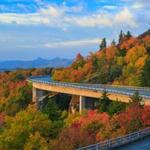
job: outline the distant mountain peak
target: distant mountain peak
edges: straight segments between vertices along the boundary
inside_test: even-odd
[[[13,60],[11,61],[6,61],[0,62],[0,70],[3,69],[11,70],[14,69],[21,68],[25,69],[32,68],[38,68],[53,67],[65,67],[69,66],[72,62],[72,60],[70,59],[65,59],[57,58],[59,57],[50,60],[39,57],[33,60],[27,61],[16,60],[14,62]]]
[[[47,60],[43,58],[41,58],[43,57],[39,57],[34,60]]]

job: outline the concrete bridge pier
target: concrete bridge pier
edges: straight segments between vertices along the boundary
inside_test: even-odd
[[[32,102],[34,103],[38,103],[41,97],[42,97],[46,95],[46,91],[38,89],[34,87],[33,86],[32,93]]]
[[[79,99],[79,112],[81,113],[85,110],[91,110],[95,109],[95,99],[90,98],[88,97],[80,96]],[[97,100],[96,99],[96,101],[97,101]]]
[[[86,98],[82,96],[80,96],[79,99],[79,112],[82,113],[84,111],[82,110],[86,110],[85,109]]]

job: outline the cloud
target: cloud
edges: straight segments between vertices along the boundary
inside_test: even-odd
[[[66,20],[69,24],[73,24],[79,26],[85,27],[89,27],[104,26],[111,26],[112,24],[111,19],[108,14],[92,14],[94,15],[86,16],[82,16],[78,17],[74,16],[75,17],[66,18]]]
[[[66,41],[60,42],[56,42],[46,43],[44,46],[47,48],[56,48],[67,47],[78,46],[82,46],[87,45],[96,44],[100,43],[101,40],[96,38],[94,39],[90,39],[80,40]]]
[[[5,14],[0,14],[0,22],[3,23],[12,24],[12,23],[25,25],[34,24],[39,24],[41,22],[40,19],[39,14],[34,13],[32,14],[33,13],[29,14],[22,14],[8,13],[3,13]]]
[[[140,9],[144,7],[145,6],[141,3],[136,2],[136,4],[135,2],[132,6],[133,9]]]
[[[128,25],[132,27],[138,26],[137,25],[137,24],[135,20],[134,15],[126,8],[125,7],[122,11],[117,14],[116,15],[114,18],[115,22],[119,24],[121,24],[123,25],[125,22],[127,26]]]
[[[150,1],[148,0],[135,0],[137,1],[129,0],[121,0],[122,2],[126,2],[131,4],[132,3],[138,3],[146,6],[150,6]]]
[[[43,8],[39,9],[36,13],[16,14],[18,13],[6,13],[0,14],[0,22],[2,23],[6,23],[27,24],[43,24],[49,26],[55,27],[66,28],[66,26],[73,26],[92,27],[100,26],[109,27],[119,25],[129,26],[134,27],[137,25],[134,15],[128,10],[130,9],[125,8],[118,12],[113,13],[109,11],[103,11],[99,10],[93,13],[77,14],[84,8],[80,7],[74,7],[76,6],[71,7],[63,6],[58,6],[50,5],[45,8]]]
[[[117,6],[113,5],[104,5],[103,8],[105,9],[112,10],[117,9]]]
[[[137,23],[134,16],[129,10],[130,9],[125,8],[120,11],[114,14],[106,12],[98,12],[94,14],[88,16],[76,17],[68,18],[68,22],[73,23],[80,26],[87,27],[103,26],[108,27],[117,26],[121,25],[133,27],[137,26]]]
[[[41,14],[44,16],[51,17],[59,17],[64,14],[65,11],[63,7],[63,9],[57,9],[59,8],[52,6],[47,7],[46,9],[44,8],[40,9],[39,12]]]

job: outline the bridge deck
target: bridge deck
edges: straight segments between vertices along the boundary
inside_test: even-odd
[[[103,92],[101,91],[106,91],[110,93],[114,93],[119,94],[130,96],[134,94],[136,90],[137,91],[138,91],[140,96],[144,98],[142,99],[149,99],[150,101],[150,88],[144,87],[139,87],[123,86],[116,86],[110,85],[96,84],[92,84],[76,83],[72,83],[60,82],[51,80],[50,76],[35,76],[37,77],[32,77],[28,80],[35,83],[40,83],[45,84],[58,86],[69,87],[80,89],[90,90],[93,91],[98,91]]]

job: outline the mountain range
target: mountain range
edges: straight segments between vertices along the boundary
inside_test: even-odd
[[[41,58],[40,57],[34,60],[27,61],[17,60],[4,61],[0,62],[0,69],[1,71],[10,70],[14,70],[20,68],[26,69],[31,68],[40,68],[53,67],[51,68],[65,67],[69,66],[72,62],[74,60],[69,59],[65,59],[59,58],[58,57],[50,60]]]

